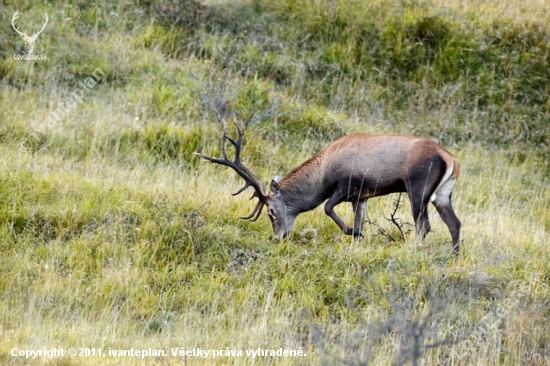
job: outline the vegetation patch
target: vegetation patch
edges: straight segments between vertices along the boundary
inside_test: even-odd
[[[4,364],[193,363],[313,365],[322,364],[547,365],[550,357],[550,208],[549,34],[548,2],[499,1],[294,1],[134,0],[64,1],[7,3],[0,10],[6,26],[0,28],[0,267],[0,362]],[[453,206],[462,223],[461,255],[453,257],[449,233],[432,206],[429,211],[433,232],[421,243],[415,241],[410,204],[404,195],[396,209],[396,195],[369,200],[365,238],[357,243],[343,234],[321,208],[300,215],[288,240],[276,242],[267,214],[254,222],[238,219],[253,210],[252,189],[234,198],[243,181],[232,170],[202,161],[194,152],[219,157],[222,153],[220,133],[237,136],[237,127],[243,132],[242,162],[267,186],[275,174],[283,176],[340,137],[355,132],[414,135],[434,140],[458,157],[462,171],[453,195]],[[251,359],[226,356],[206,360],[107,358],[22,359],[13,357],[10,350],[81,347],[109,349],[168,349],[172,347],[211,349],[302,349],[307,356]],[[35,52],[48,55],[48,62],[22,62],[12,57],[24,51],[24,41],[8,24],[16,10],[29,32],[45,12],[51,20],[36,42]],[[77,105],[52,124],[46,120],[97,67],[106,75]],[[350,204],[342,204],[335,209],[345,222],[353,222]],[[236,150],[227,142],[227,154],[231,159]]]

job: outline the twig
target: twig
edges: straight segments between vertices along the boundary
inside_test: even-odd
[[[390,241],[395,242],[396,240],[389,232],[377,224],[367,219],[366,222],[368,224],[377,227],[378,231],[378,234],[382,235],[388,238]]]
[[[397,227],[404,242],[406,243],[406,239],[405,234],[403,230],[403,226],[407,225],[411,225],[412,224],[406,222],[402,224],[401,224],[397,221],[401,219],[399,219],[395,217],[397,211],[401,206],[401,202],[402,193],[399,193],[399,195],[397,199],[393,202],[394,210],[390,216],[390,219],[386,218],[386,220],[391,222]],[[410,230],[406,232],[408,234]]]
[[[409,222],[400,223],[400,219],[396,217],[396,213],[401,206],[401,199],[402,193],[399,193],[398,197],[392,204],[394,208],[393,212],[390,214],[390,218],[384,218],[388,221],[394,224],[397,228],[403,241],[406,242],[406,236],[411,230],[404,231],[403,228],[406,224],[412,226]],[[397,242],[397,238],[392,235],[385,229],[379,225],[373,222],[367,218],[366,223],[370,225],[374,226],[378,229],[378,233],[384,236],[393,242]]]

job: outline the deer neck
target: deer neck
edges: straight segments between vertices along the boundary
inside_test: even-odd
[[[326,199],[323,184],[322,166],[323,160],[322,155],[317,155],[310,159],[294,170],[279,182],[279,185],[283,194],[286,206],[292,208],[295,213],[299,213],[311,210],[318,206]]]

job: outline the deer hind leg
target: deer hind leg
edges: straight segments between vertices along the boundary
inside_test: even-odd
[[[424,239],[431,230],[431,226],[429,220],[427,207],[430,199],[417,199],[411,198],[412,213],[415,222],[416,232],[416,236],[420,239]]]
[[[451,200],[451,192],[456,181],[452,179],[444,184],[434,193],[435,197],[432,196],[432,202],[436,208],[440,216],[450,231],[452,237],[453,253],[458,254],[460,245],[459,243],[460,237],[461,222],[457,217],[452,207]]]
[[[347,190],[337,189],[334,193],[328,200],[325,205],[324,209],[326,214],[340,227],[344,234],[349,235],[353,235],[356,237],[361,237],[362,235],[361,230],[358,228],[350,227],[344,223],[342,219],[334,212],[334,207],[348,198],[348,194]]]
[[[435,156],[424,160],[420,162],[410,170],[410,175],[406,185],[406,189],[410,199],[412,212],[416,228],[416,235],[418,239],[422,240],[431,230],[428,214],[428,204],[432,199],[436,190],[439,190],[438,185],[442,180],[448,179],[447,174],[450,176],[452,172],[448,169],[445,161],[439,156]]]
[[[416,230],[416,234],[417,238],[423,240],[427,234],[431,231],[431,228],[428,215],[428,205],[430,201],[431,193],[427,194],[424,191],[426,186],[420,185],[416,187],[412,187],[408,192],[411,204],[412,213],[415,223]]]

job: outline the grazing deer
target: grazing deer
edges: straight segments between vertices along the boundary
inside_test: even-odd
[[[16,28],[15,22],[20,16],[18,12],[13,15],[11,24],[13,28],[17,33],[21,35],[25,43],[25,47],[28,55],[30,55],[33,53],[34,45],[37,39],[39,34],[44,30],[49,20],[47,13],[43,15],[45,21],[42,27],[39,31],[34,30],[32,35],[30,36],[27,35],[27,31],[21,32],[17,26]]]
[[[329,145],[326,149],[296,168],[281,180],[275,179],[271,181],[271,191],[266,195],[263,183],[241,163],[240,157],[242,142],[242,134],[239,127],[236,141],[224,133],[222,137],[222,158],[215,158],[196,153],[200,157],[214,163],[229,166],[244,179],[245,185],[232,195],[238,195],[250,186],[254,188],[254,196],[259,199],[252,213],[242,219],[257,220],[264,206],[267,206],[274,233],[277,238],[286,237],[293,227],[296,218],[300,213],[312,210],[325,201],[325,212],[340,228],[347,235],[352,235],[357,238],[363,237],[362,231],[366,213],[367,199],[392,193],[407,192],[410,198],[417,236],[423,239],[430,230],[430,226],[427,209],[429,202],[433,203],[451,233],[454,253],[458,254],[461,223],[454,212],[451,203],[451,192],[460,173],[460,165],[456,158],[436,143],[422,138],[390,135],[351,134],[341,138]],[[334,211],[334,207],[344,201],[352,203],[354,214],[354,226],[347,226]],[[225,147],[227,139],[236,147],[235,159],[232,161],[227,158]]]

